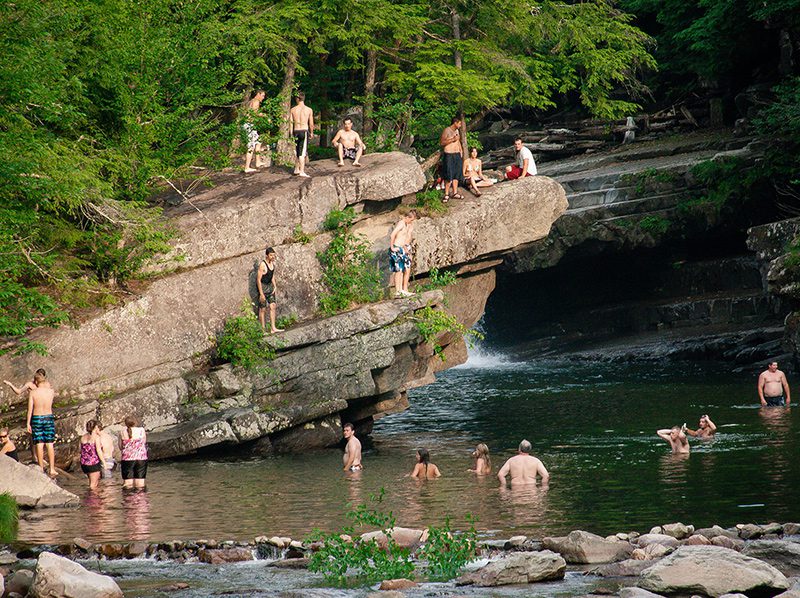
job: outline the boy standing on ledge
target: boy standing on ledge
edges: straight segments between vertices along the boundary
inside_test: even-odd
[[[55,421],[52,409],[54,390],[47,379],[45,370],[40,368],[35,373],[32,381],[26,383],[22,388],[18,388],[8,380],[3,380],[18,396],[28,390],[27,431],[32,434],[32,444],[35,449],[36,459],[41,469],[45,472],[44,457],[44,445],[46,445],[49,463],[49,475],[54,478],[58,475],[55,468],[54,448],[55,434]]]

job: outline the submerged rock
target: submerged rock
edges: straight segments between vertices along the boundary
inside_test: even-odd
[[[607,540],[597,535],[577,529],[564,537],[545,537],[542,541],[544,548],[557,552],[569,563],[584,564],[595,564],[611,562],[623,559],[632,552],[632,547],[628,542]]]
[[[43,552],[38,559],[33,584],[30,591],[31,598],[123,598],[123,594],[116,582],[110,577],[91,572],[87,570],[79,564],[67,559],[48,552]]]
[[[642,572],[639,583],[640,587],[658,593],[700,593],[715,597],[734,592],[755,592],[774,593],[789,588],[789,583],[782,573],[767,563],[741,554],[732,550],[715,546],[682,546],[673,553]]]
[[[457,580],[457,585],[475,585],[483,587],[530,583],[563,579],[566,571],[566,562],[560,555],[548,550],[536,552],[517,552],[506,555],[491,561],[483,567],[477,570],[466,574]]]

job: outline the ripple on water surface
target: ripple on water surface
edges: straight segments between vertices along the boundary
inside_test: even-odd
[[[478,518],[478,529],[501,537],[519,533],[541,536],[581,528],[603,533],[646,528],[677,519],[700,526],[748,521],[799,520],[800,510],[795,498],[800,479],[797,410],[755,408],[754,383],[756,373],[732,374],[721,366],[690,364],[596,364],[555,361],[514,362],[488,357],[441,374],[437,383],[411,392],[411,410],[379,420],[365,455],[365,472],[342,474],[340,452],[333,450],[261,459],[196,459],[150,465],[148,492],[124,496],[117,482],[105,484],[98,493],[87,493],[82,475],[61,482],[84,498],[80,510],[46,510],[21,523],[21,539],[36,542],[60,542],[80,535],[92,540],[215,538],[250,539],[263,533],[303,537],[315,528],[334,530],[346,524],[347,505],[364,502],[385,488],[384,508],[392,510],[402,526],[437,524],[449,515],[458,528],[470,513]],[[477,478],[466,471],[472,464],[470,453],[478,441],[489,444],[495,472],[523,438],[527,438],[552,474],[550,488],[521,491],[500,490],[496,477]],[[705,444],[693,441],[689,458],[669,455],[666,443],[655,437],[655,429],[686,423],[692,428],[702,413],[708,413],[720,428],[717,440]],[[444,475],[437,481],[418,481],[404,477],[412,468],[416,447],[426,447]]]

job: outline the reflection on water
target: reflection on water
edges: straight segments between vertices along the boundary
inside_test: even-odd
[[[701,526],[749,521],[800,520],[800,507],[794,497],[800,484],[798,410],[779,408],[759,409],[753,388],[756,374],[730,374],[726,369],[695,364],[619,365],[554,362],[507,363],[487,355],[483,361],[443,373],[436,384],[413,391],[410,410],[376,422],[373,445],[364,452],[364,472],[342,473],[340,451],[333,450],[261,459],[216,458],[151,464],[146,492],[123,493],[118,480],[104,481],[96,492],[89,492],[82,477],[61,480],[66,487],[84,498],[80,510],[46,510],[39,521],[21,521],[20,536],[25,541],[57,543],[81,536],[93,541],[197,539],[250,539],[261,534],[303,537],[315,528],[334,530],[346,524],[349,505],[362,503],[385,488],[384,508],[392,511],[400,525],[417,526],[441,523],[447,515],[460,528],[469,514],[476,516],[478,530],[494,536],[557,534],[580,528],[602,533],[646,529],[675,519]],[[474,465],[470,454],[479,441],[489,444],[495,473],[523,437],[529,440],[551,474],[549,488],[502,489],[495,475],[479,477],[466,471]],[[668,444],[655,436],[655,430],[693,420],[708,412],[720,430],[714,443],[693,441],[690,456],[670,455]],[[427,448],[444,475],[441,479],[420,481],[403,477],[412,470],[417,447]]]

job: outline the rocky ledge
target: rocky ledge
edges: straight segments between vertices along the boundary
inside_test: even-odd
[[[442,292],[418,294],[415,299],[386,301],[327,318],[317,315],[322,275],[317,255],[331,239],[321,226],[330,209],[352,206],[359,216],[355,228],[371,243],[387,277],[386,250],[392,225],[401,218],[401,204],[424,185],[424,176],[412,157],[399,153],[372,155],[358,171],[338,169],[333,161],[314,162],[311,179],[301,180],[274,169],[249,176],[223,175],[214,187],[167,211],[180,235],[172,252],[183,260],[152,265],[159,274],[141,294],[88,320],[77,329],[40,330],[34,335],[50,349],[47,357],[29,355],[0,357],[0,378],[24,380],[38,367],[46,368],[56,389],[57,442],[60,465],[68,465],[77,450],[74,443],[88,419],[97,418],[114,432],[127,414],[135,414],[149,430],[153,459],[189,454],[207,447],[248,443],[258,452],[327,446],[337,441],[343,417],[356,422],[361,432],[369,431],[374,418],[406,408],[406,390],[432,381],[436,371],[462,362],[467,357],[463,340],[447,334],[436,340],[444,348],[445,364],[426,346],[413,323],[414,312],[429,304],[441,309]],[[568,203],[561,185],[545,177],[534,177],[489,188],[482,197],[452,202],[444,216],[420,219],[416,225],[415,276],[422,277],[433,267],[458,271],[460,280],[446,289],[448,310],[469,328],[477,321],[494,286],[494,269],[508,252],[545,237]],[[275,338],[278,351],[272,374],[258,376],[211,362],[215,338],[227,318],[240,312],[242,303],[253,300],[254,269],[266,244],[276,247],[279,315],[296,315],[300,324]],[[23,439],[24,400],[0,388],[0,406],[15,438]],[[295,243],[295,229],[311,237]]]
[[[798,597],[800,589],[800,523],[741,524],[730,528],[715,526],[699,529],[679,523],[658,526],[643,534],[636,532],[619,533],[605,537],[578,530],[561,537],[547,537],[540,540],[517,536],[504,540],[480,541],[477,557],[457,580],[445,585],[489,587],[559,581],[582,574],[586,583],[580,587],[591,594],[617,595],[623,598],[650,598],[661,595],[702,595],[715,597],[732,595]],[[140,558],[185,563],[218,564],[266,559],[275,568],[307,568],[310,554],[322,546],[317,542],[310,543],[279,536],[260,536],[249,542],[205,540],[152,543],[142,542],[93,544],[79,538],[65,545],[28,547],[0,555],[0,561],[11,570],[7,575],[7,587],[21,588],[20,595],[25,597],[24,581],[35,589],[42,575],[40,571],[57,565],[60,570],[79,566],[62,558],[86,561]],[[427,541],[427,530],[396,527],[391,530],[392,539],[415,554]],[[419,585],[415,580],[386,580],[380,586],[381,590],[404,590]],[[344,537],[347,542],[385,542],[386,534],[376,530],[354,538]],[[17,559],[38,558],[35,574],[21,566]],[[569,596],[575,582],[558,592]]]

